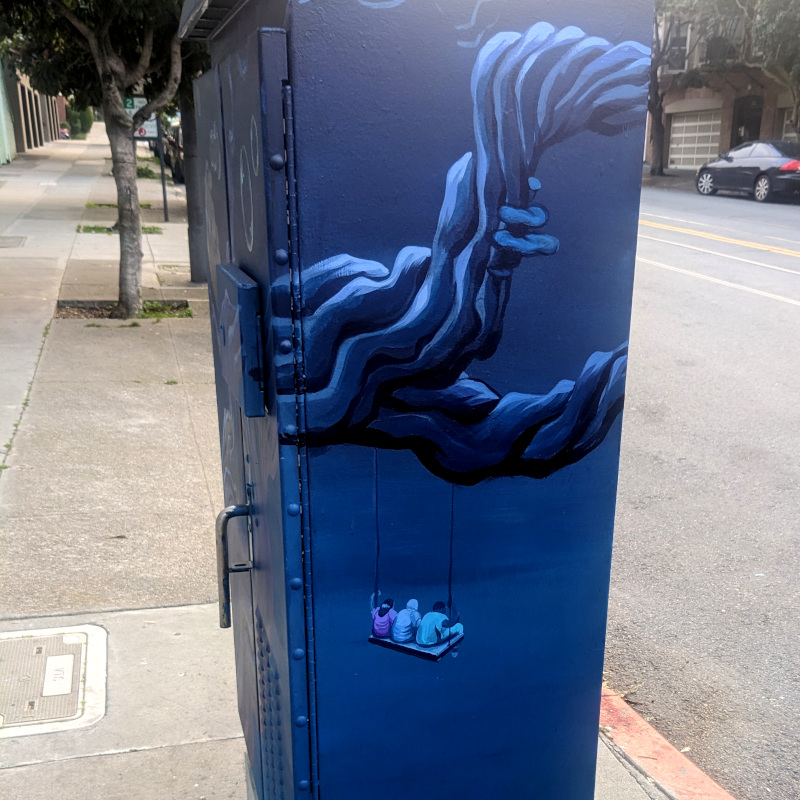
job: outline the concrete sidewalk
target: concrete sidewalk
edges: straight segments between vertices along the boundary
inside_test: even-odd
[[[687,170],[669,169],[665,170],[665,174],[661,176],[650,175],[649,167],[646,163],[643,167],[642,182],[643,187],[675,191],[694,193],[696,192],[695,181],[696,170]]]
[[[60,795],[88,800],[120,800],[245,798],[244,746],[237,714],[232,636],[217,627],[213,525],[222,500],[215,400],[205,288],[189,284],[188,249],[179,188],[170,188],[171,224],[159,221],[161,190],[159,182],[140,180],[141,199],[153,203],[145,221],[164,230],[146,237],[145,285],[148,298],[189,300],[194,318],[134,321],[53,318],[57,301],[74,305],[110,302],[116,298],[118,241],[115,235],[76,233],[77,225],[110,224],[115,212],[101,205],[115,198],[102,126],[96,126],[87,142],[58,142],[0,169],[0,362],[3,373],[0,424],[5,445],[0,479],[0,634],[79,627],[107,632],[100,685],[90,687],[102,715],[92,726],[21,736],[22,728],[0,728],[0,797],[32,800]],[[603,737],[599,738],[597,800],[640,800],[665,797]]]

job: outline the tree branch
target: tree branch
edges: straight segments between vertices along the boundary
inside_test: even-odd
[[[791,75],[782,65],[772,62],[767,62],[760,66],[763,73],[792,92],[793,95],[796,90]]]
[[[177,90],[181,77],[182,68],[181,41],[176,31],[171,40],[170,47],[170,72],[165,86],[157,96],[136,112],[133,119],[134,127],[137,127],[153,113],[163,107],[172,100]]]
[[[127,74],[125,81],[125,87],[134,86],[142,80],[147,73],[149,68],[153,50],[154,29],[151,25],[146,31],[138,63],[135,69]]]
[[[90,44],[93,41],[97,43],[96,37],[90,28],[77,17],[65,4],[62,0],[45,0],[49,5],[71,23]]]
[[[118,85],[125,86],[125,80],[127,76],[127,72],[126,65],[114,49],[111,39],[109,31],[110,26],[104,26],[102,33],[103,46],[106,54],[108,66],[116,78]]]
[[[90,52],[94,58],[94,62],[101,81],[103,80],[103,72],[105,68],[105,60],[101,49],[93,30],[84,22],[80,20],[66,4],[61,0],[44,0],[56,14],[59,14],[72,25],[85,40]]]

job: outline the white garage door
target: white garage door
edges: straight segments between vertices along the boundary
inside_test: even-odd
[[[719,151],[721,116],[721,110],[705,111],[673,114],[669,147],[669,167],[679,169],[694,169],[716,156]]]

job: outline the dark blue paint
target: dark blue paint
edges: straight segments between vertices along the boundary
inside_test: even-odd
[[[478,351],[489,358],[454,364],[461,347],[448,344],[433,371],[441,379],[433,422],[420,413],[419,359],[411,358],[400,388],[377,380],[364,405],[345,403],[341,416],[314,404],[315,379],[323,385],[331,356],[317,353],[336,353],[335,322],[314,326],[331,275],[320,262],[338,256],[341,270],[404,283],[370,319],[378,332],[415,297],[435,238],[446,186],[459,185],[450,168],[465,153],[476,155],[474,108],[469,82],[480,49],[459,48],[453,19],[473,3],[434,4],[409,1],[394,8],[358,9],[356,2],[310,2],[293,10],[289,67],[295,96],[303,329],[309,393],[304,396],[307,442],[334,444],[309,452],[320,789],[326,799],[381,796],[382,800],[423,797],[535,796],[544,800],[591,800],[619,440],[618,406],[610,397],[607,414],[589,413],[588,420],[603,420],[592,448],[563,448],[582,460],[558,471],[568,460],[543,465],[543,481],[511,476],[456,487],[452,570],[454,598],[467,634],[455,657],[432,663],[367,643],[369,598],[375,582],[374,450],[335,442],[398,447],[397,437],[424,430],[426,439],[400,443],[414,450],[378,450],[381,595],[401,606],[412,596],[425,608],[448,597],[451,486],[440,477],[466,484],[493,474],[536,473],[536,466],[500,440],[562,380],[579,378],[588,358],[601,366],[593,388],[605,386],[617,368],[619,401],[629,319],[643,130],[640,124],[615,132],[589,130],[548,142],[530,171],[520,169],[513,199],[499,198],[493,210],[537,208],[521,191],[531,176],[542,182],[534,200],[550,212],[546,225],[522,233],[551,235],[561,243],[557,254],[523,259],[515,269],[500,335]],[[499,19],[493,31],[527,31],[540,12],[555,26],[574,24],[616,42],[649,39],[652,16],[646,5],[495,3],[484,4]],[[437,426],[453,391],[479,407],[469,424]],[[456,451],[454,442],[474,443],[487,410],[504,412],[511,411],[475,448]],[[643,124],[643,63],[635,67],[638,122]],[[335,381],[351,399],[365,394]],[[455,380],[466,367],[471,384]]]
[[[248,501],[245,472],[245,459],[240,406],[242,387],[237,379],[240,373],[231,374],[228,364],[223,358],[218,302],[217,265],[230,260],[230,245],[226,165],[219,71],[215,67],[195,82],[195,105],[198,135],[198,153],[203,169],[203,184],[205,199],[205,225],[208,248],[210,317],[215,370],[224,500],[226,506],[244,504]],[[262,745],[258,705],[255,701],[257,681],[257,657],[253,610],[251,573],[237,572],[230,575],[233,636],[237,651],[236,666],[239,712],[248,752],[254,784],[260,788],[263,784],[261,757]],[[247,519],[238,516],[229,522],[229,558],[232,563],[244,563],[251,559],[250,531]]]
[[[220,349],[220,364],[225,381],[234,391],[238,391],[238,405],[247,417],[262,417],[265,412],[261,339],[261,322],[258,284],[232,264],[219,264],[217,270],[215,317],[218,328],[215,338]]]
[[[267,415],[227,426],[245,460],[237,486],[252,486],[252,604],[241,598],[240,616],[251,615],[252,642],[237,639],[237,662],[256,660],[255,676],[241,672],[240,710],[261,798],[314,796],[332,800],[534,796],[539,800],[592,800],[600,685],[642,148],[643,49],[620,42],[648,40],[653,11],[644,0],[610,3],[452,0],[310,0],[287,4],[287,51],[277,31],[243,42],[243,21],[257,17],[251,3],[223,29],[218,42],[225,128],[230,259],[260,287]],[[370,596],[377,588],[400,609],[413,597],[426,612],[439,600],[458,610],[465,638],[437,663],[370,643]],[[526,53],[550,41],[519,95],[528,111],[543,97],[544,116],[525,113],[520,126],[510,80],[526,63]],[[604,91],[568,110],[557,103],[582,77]],[[585,42],[579,33],[534,26],[543,19],[560,30],[573,24],[612,43]],[[239,397],[222,377],[217,390]]]

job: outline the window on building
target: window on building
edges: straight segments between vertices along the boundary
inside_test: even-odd
[[[704,43],[702,61],[707,64],[715,65],[727,63],[736,59],[736,50],[735,46],[729,39],[724,36],[710,36]]]
[[[668,35],[670,36],[667,48],[666,68],[670,71],[684,71],[689,67],[687,62],[690,31],[690,22],[685,22],[673,21],[668,27]]]

